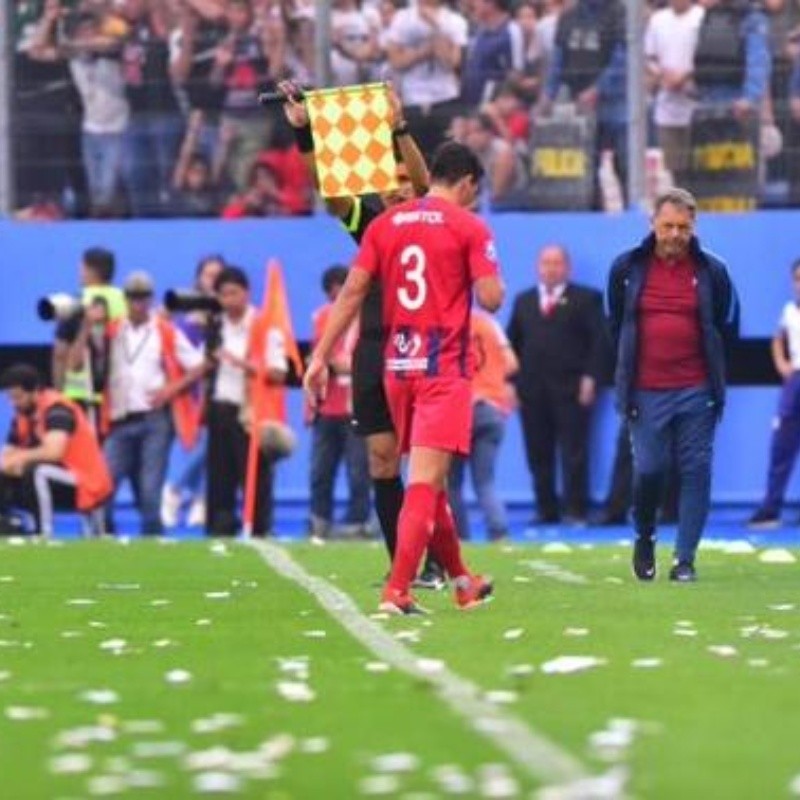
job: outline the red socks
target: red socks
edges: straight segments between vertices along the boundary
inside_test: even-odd
[[[430,484],[417,483],[407,486],[398,522],[398,537],[388,585],[404,594],[409,592],[410,586],[416,575],[421,559],[430,542],[437,513],[437,492]]]
[[[454,579],[469,573],[461,558],[460,544],[454,519],[446,491],[439,491],[437,499],[434,533],[430,543],[430,549],[436,559],[444,568],[450,578]]]

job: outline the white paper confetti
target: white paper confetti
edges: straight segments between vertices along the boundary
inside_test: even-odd
[[[12,721],[32,721],[45,719],[49,717],[49,712],[46,708],[29,706],[6,706],[5,713],[6,718]]]
[[[116,703],[120,700],[118,693],[110,689],[90,689],[84,691],[79,694],[80,699],[92,704],[101,705],[108,705]]]
[[[467,774],[459,767],[455,765],[442,765],[437,767],[433,771],[433,778],[444,793],[454,795],[465,795],[473,793],[474,789],[474,782],[471,776]]]
[[[390,667],[387,663],[379,661],[370,661],[365,664],[366,671],[373,673],[382,673],[390,671]]]
[[[173,684],[183,684],[192,681],[192,673],[184,669],[177,668],[168,671],[164,677],[167,682]]]
[[[157,598],[150,601],[150,605],[154,607],[164,607],[170,605],[172,601],[168,599],[162,598]]]
[[[65,753],[51,757],[49,763],[50,772],[57,774],[79,774],[84,773],[90,770],[92,766],[92,759],[89,755],[81,753]]]
[[[660,667],[663,663],[663,659],[656,657],[635,658],[631,663],[631,667],[642,669],[651,669]]]
[[[87,606],[95,604],[97,601],[93,599],[89,598],[74,598],[66,601],[66,605],[81,606]]]
[[[547,554],[565,554],[573,552],[573,548],[568,544],[561,542],[550,542],[541,547],[541,552]]]
[[[606,659],[590,656],[560,656],[541,665],[541,671],[546,674],[565,674],[583,671],[606,664]]]
[[[782,603],[780,604],[774,604],[769,606],[770,610],[778,611],[782,612],[794,610],[796,606],[792,603]]]
[[[563,634],[564,636],[575,637],[586,637],[589,633],[589,629],[581,627],[568,627],[564,629]]]
[[[200,718],[192,721],[191,726],[192,731],[200,734],[215,733],[230,728],[240,726],[243,721],[242,714],[218,712],[208,717]]]
[[[380,773],[406,773],[415,771],[419,768],[420,762],[419,758],[415,754],[404,752],[396,752],[383,754],[374,758],[371,766],[374,771]]]
[[[237,775],[228,772],[212,771],[198,773],[195,777],[193,783],[194,791],[198,793],[221,794],[233,794],[237,793],[241,790],[242,784],[241,778]]]
[[[136,758],[144,759],[167,758],[173,758],[183,755],[186,751],[188,746],[185,742],[179,741],[166,740],[162,741],[147,741],[135,742],[131,749],[131,755]]]
[[[99,648],[102,650],[106,650],[112,652],[119,652],[125,649],[127,645],[126,639],[118,638],[111,638],[100,643]]]
[[[208,592],[205,592],[205,597],[209,599],[227,599],[231,597],[231,593],[228,591],[212,591]]]
[[[11,671],[7,670],[0,670],[0,682],[3,682],[9,680],[12,676],[12,675]]]
[[[320,754],[328,751],[331,745],[326,737],[310,737],[300,741],[299,746],[299,752],[307,754]]]
[[[361,794],[374,796],[381,795],[390,795],[394,794],[398,791],[400,784],[396,775],[383,775],[367,776],[359,781],[359,790]]]
[[[758,557],[762,563],[773,564],[788,564],[796,562],[796,557],[788,550],[784,548],[769,548],[760,553]]]
[[[105,725],[96,725],[92,726],[84,726],[62,731],[57,735],[56,740],[57,746],[70,748],[79,747],[85,747],[94,742],[110,742],[115,740],[117,735],[115,731],[112,727]]]
[[[518,692],[507,690],[488,690],[485,695],[485,699],[489,702],[500,705],[506,705],[515,703],[518,699]]]
[[[195,624],[197,626],[209,626],[212,624],[212,620],[207,618],[196,619]]]
[[[738,650],[733,645],[709,645],[707,649],[711,653],[723,658],[730,658],[738,655]]]
[[[122,793],[128,788],[124,777],[117,775],[99,775],[90,778],[87,784],[87,788],[90,795],[97,796],[108,796]]]
[[[503,638],[507,640],[515,640],[520,638],[524,634],[524,629],[520,628],[507,629],[503,634]]]
[[[148,735],[162,732],[165,728],[164,722],[157,720],[139,719],[141,720],[125,720],[120,723],[120,727],[124,732],[135,735]]]
[[[445,662],[439,659],[425,658],[419,658],[416,662],[417,669],[421,672],[427,674],[436,674],[442,672],[445,667]]]
[[[510,666],[506,671],[508,675],[514,678],[524,678],[532,675],[535,671],[535,667],[530,664],[516,664]]]
[[[504,764],[485,764],[480,767],[478,779],[481,796],[487,798],[513,798],[519,796],[519,787],[517,781],[510,773]]]
[[[172,639],[164,638],[153,641],[152,645],[153,647],[161,649],[173,646],[176,646],[176,643],[171,640]]]
[[[224,556],[229,554],[228,548],[226,544],[221,542],[216,542],[211,545],[209,549],[211,553],[215,555]]]
[[[282,697],[290,702],[310,702],[316,699],[315,692],[305,683],[297,681],[282,681],[277,684],[277,691]]]
[[[748,665],[755,668],[763,668],[769,666],[769,660],[764,658],[752,658],[747,661]]]
[[[98,589],[104,590],[123,591],[133,591],[141,589],[141,585],[137,583],[98,583]]]
[[[323,630],[307,630],[309,631],[304,631],[303,635],[307,638],[327,638],[327,631]]]

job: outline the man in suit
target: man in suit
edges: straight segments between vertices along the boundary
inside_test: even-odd
[[[570,282],[571,265],[568,252],[560,245],[548,245],[540,252],[537,264],[539,286],[516,296],[508,331],[508,337],[520,363],[517,385],[528,464],[533,477],[537,506],[537,523],[558,523],[562,518],[562,509],[556,489],[555,462],[559,450],[563,470],[564,516],[573,522],[582,523],[586,517],[588,497],[588,439],[592,407],[608,360],[608,340],[600,292]]]

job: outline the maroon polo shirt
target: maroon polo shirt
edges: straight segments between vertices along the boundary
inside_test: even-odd
[[[702,385],[708,378],[699,314],[696,267],[689,257],[675,262],[667,262],[653,256],[638,304],[638,331],[637,388],[648,390],[683,389]]]

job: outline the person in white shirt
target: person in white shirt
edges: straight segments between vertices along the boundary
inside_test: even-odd
[[[278,328],[269,328],[260,342],[255,325],[258,311],[250,304],[249,281],[246,274],[238,267],[228,266],[220,273],[215,286],[218,298],[223,309],[220,334],[221,342],[214,359],[214,371],[207,410],[208,440],[207,475],[207,534],[233,536],[238,532],[237,493],[244,490],[249,438],[245,423],[246,410],[249,406],[250,382],[264,366],[266,383],[276,386],[284,385],[288,370],[285,338]],[[263,536],[270,531],[272,523],[272,493],[273,461],[263,453],[259,463],[252,534]]]
[[[418,0],[418,2],[397,12],[384,39],[394,83],[405,107],[406,118],[423,153],[432,153],[443,140],[446,131],[460,107],[460,85],[459,74],[464,50],[468,40],[468,22],[462,15],[448,8],[442,0]]]
[[[348,85],[366,83],[376,79],[378,73],[379,63],[381,53],[378,40],[381,27],[380,16],[375,8],[365,6],[358,0],[334,0],[331,11],[331,37],[332,41],[331,60],[332,78],[334,85]]]
[[[644,45],[648,75],[656,89],[654,116],[659,146],[663,149],[666,166],[672,172],[674,185],[683,185],[683,179],[689,167],[690,149],[690,124],[696,102],[691,93],[695,53],[700,27],[705,13],[703,7],[692,0],[670,0],[668,7],[656,11],[650,18],[645,33]]]
[[[792,264],[791,273],[795,298],[785,304],[771,347],[773,363],[783,383],[772,434],[766,493],[760,505],[748,522],[750,528],[773,528],[779,525],[787,487],[800,449],[800,258]]]
[[[141,520],[141,533],[146,534],[161,534],[163,530],[160,512],[160,502],[175,425],[192,424],[191,410],[178,401],[182,398],[189,399],[186,390],[201,377],[205,369],[202,353],[191,345],[184,333],[152,309],[154,284],[146,272],[133,272],[126,278],[123,288],[127,304],[127,318],[109,325],[108,336],[110,341],[106,411],[110,426],[104,445],[104,453],[114,481],[115,494],[125,479],[129,479]],[[108,510],[108,530],[113,531],[113,514]],[[92,309],[86,309],[87,324],[91,324]]]

